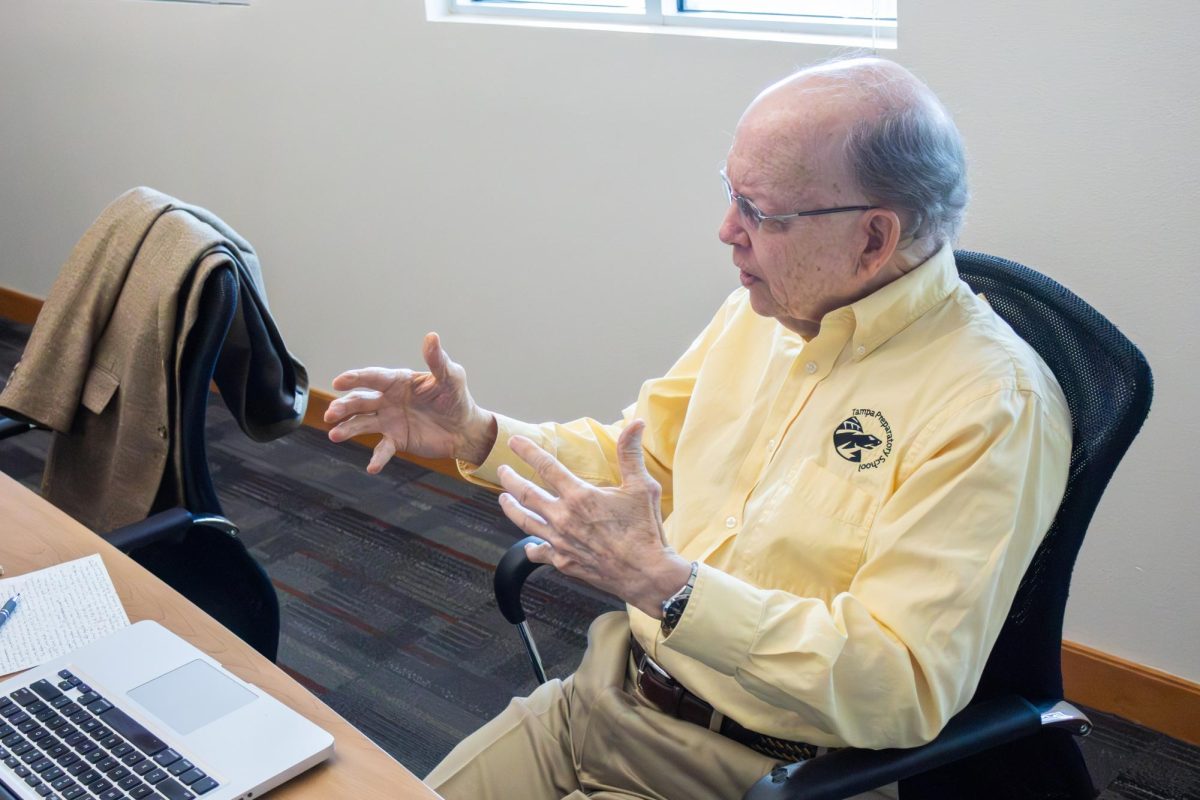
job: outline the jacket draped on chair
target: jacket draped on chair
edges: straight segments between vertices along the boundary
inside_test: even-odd
[[[268,310],[257,256],[249,244],[215,215],[148,188],[132,188],[107,207],[75,247],[48,295],[23,355],[0,396],[0,410],[54,430],[42,487],[46,499],[100,533],[144,518],[150,512],[172,454],[171,444],[181,425],[178,398],[184,343],[199,317],[201,288],[214,269],[233,267],[239,282],[238,306],[221,352],[216,379],[223,398],[245,433],[260,442],[278,438],[301,424],[307,400],[306,368],[288,352]],[[176,463],[170,475],[182,476],[182,465]]]

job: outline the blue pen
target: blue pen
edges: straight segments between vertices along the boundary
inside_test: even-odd
[[[6,602],[0,609],[0,627],[2,627],[11,617],[19,605],[21,594],[17,593]]]

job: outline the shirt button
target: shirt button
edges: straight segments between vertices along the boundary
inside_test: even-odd
[[[768,451],[773,451],[776,446],[776,442],[775,438],[768,441],[767,446]]]
[[[865,354],[866,349],[864,345],[859,345],[856,349],[856,354],[861,357]]]
[[[805,369],[808,374],[813,374],[817,372],[818,366],[816,362],[810,361],[805,365]]]
[[[726,527],[731,529],[735,527],[737,523],[737,519],[733,516],[728,516],[725,521]]]

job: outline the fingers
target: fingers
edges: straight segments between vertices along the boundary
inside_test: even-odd
[[[368,434],[382,433],[381,427],[378,416],[374,414],[358,414],[342,421],[329,431],[328,437],[332,442],[339,443],[361,435]]]
[[[359,414],[375,413],[381,405],[382,393],[376,390],[364,389],[356,389],[343,396],[332,401],[323,416],[324,421],[328,423],[337,423],[349,417]]]
[[[553,547],[549,540],[557,535],[557,531],[548,522],[549,513],[557,499],[540,487],[521,476],[509,466],[503,464],[497,472],[501,485],[506,491],[499,496],[500,506],[505,515],[524,532],[546,540],[541,545],[528,545],[525,552],[537,563],[552,563]]]
[[[661,506],[662,488],[658,481],[650,474],[645,465],[642,441],[646,423],[640,419],[635,419],[622,431],[617,444],[618,467],[620,472],[623,489],[633,491],[646,497],[649,502],[657,524],[661,540],[665,546],[665,533],[662,527]]]
[[[384,436],[374,449],[369,463],[366,469],[369,474],[378,474],[396,453],[396,446],[394,440],[388,436]]]
[[[546,539],[555,534],[553,530],[541,516],[523,506],[512,494],[502,493],[499,499],[500,505],[507,518],[525,533]]]
[[[526,554],[530,561],[541,564],[552,564],[553,548],[548,542],[542,542],[538,544],[531,543],[526,545],[524,549]]]
[[[566,492],[580,487],[583,483],[553,456],[530,439],[522,436],[513,436],[509,441],[509,446],[512,451],[535,470],[545,485],[551,488],[560,497]]]
[[[448,377],[448,367],[451,362],[447,354],[441,345],[439,335],[435,332],[431,332],[426,335],[423,344],[423,356],[433,375],[440,381],[445,381]]]
[[[535,511],[542,519],[547,519],[550,508],[556,499],[540,487],[521,476],[517,472],[507,465],[502,465],[498,470],[498,476],[502,487],[518,502],[526,508]]]
[[[618,439],[617,446],[618,465],[623,484],[628,484],[632,481],[641,482],[650,476],[645,466],[642,445],[642,438],[646,423],[640,419],[634,419],[621,433]]]
[[[362,388],[385,391],[397,380],[411,378],[412,370],[402,369],[393,369],[377,367],[367,367],[344,372],[334,378],[333,387],[336,391],[345,391]]]

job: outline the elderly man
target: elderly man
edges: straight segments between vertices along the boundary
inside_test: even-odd
[[[1045,364],[957,276],[951,247],[966,205],[965,167],[957,129],[931,91],[901,67],[876,58],[827,63],[795,74],[762,92],[740,119],[722,176],[730,201],[718,234],[730,246],[741,284],[666,376],[647,382],[621,422],[529,425],[483,410],[467,392],[464,372],[429,334],[423,351],[430,371],[360,369],[340,375],[334,387],[350,391],[327,412],[334,442],[367,432],[384,435],[367,469],[376,473],[396,451],[458,459],[466,477],[501,485],[500,507],[519,527],[546,540],[527,554],[624,599],[629,612],[602,616],[593,626],[582,665],[570,679],[545,684],[462,742],[426,780],[447,798],[736,797],[774,766],[824,747],[914,746],[929,740],[969,701],[1026,566],[1054,515],[1066,482],[1071,427],[1064,398]]]

